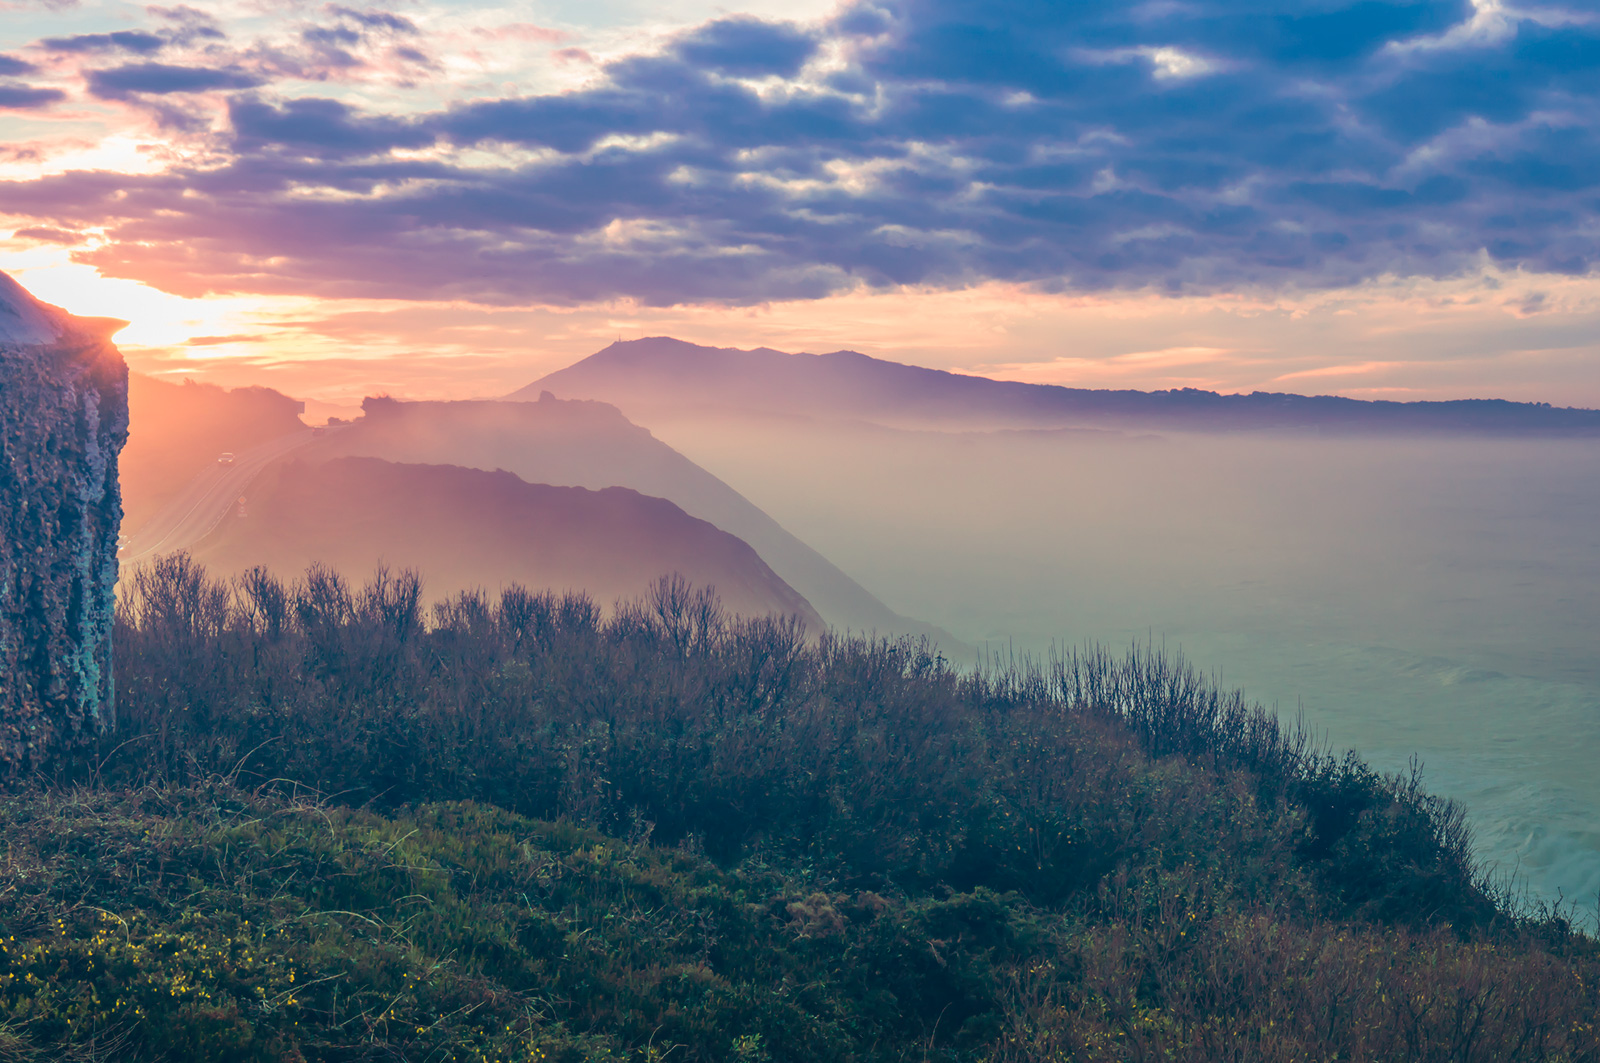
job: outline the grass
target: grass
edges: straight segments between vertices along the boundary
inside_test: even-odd
[[[0,1059],[368,1060],[1599,1060],[1600,952],[1558,911],[1519,911],[1477,873],[1461,812],[1408,777],[1382,777],[1353,756],[1331,757],[1265,712],[1158,651],[1072,653],[1040,666],[957,672],[922,643],[806,638],[792,623],[729,621],[710,595],[665,579],[649,601],[604,612],[585,599],[509,592],[497,602],[462,597],[425,618],[415,577],[383,574],[360,590],[321,570],[288,588],[260,573],[225,587],[179,556],[136,575],[119,617],[119,727],[94,757],[0,803]]]

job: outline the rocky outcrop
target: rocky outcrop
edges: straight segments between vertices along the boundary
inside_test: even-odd
[[[0,781],[12,781],[43,769],[111,723],[113,687],[111,649],[117,540],[121,516],[117,464],[128,426],[128,371],[110,337],[123,322],[80,318],[39,302],[8,276],[0,273]]]

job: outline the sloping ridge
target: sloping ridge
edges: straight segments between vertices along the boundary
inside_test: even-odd
[[[214,464],[222,452],[243,452],[270,441],[306,430],[300,417],[304,404],[266,387],[242,387],[229,390],[213,385],[191,382],[173,383],[135,373],[130,375],[130,436],[121,460],[121,480],[126,514],[124,530],[136,535],[166,504],[176,498],[195,477]]]
[[[899,426],[1009,426],[1130,425],[1195,430],[1311,429],[1332,432],[1445,432],[1506,435],[1600,435],[1600,411],[1494,399],[1402,402],[1260,392],[1229,395],[1189,388],[1166,391],[1104,390],[1004,381],[891,362],[847,350],[819,355],[705,347],[663,337],[618,342],[507,397],[527,401],[546,389],[564,398],[591,398],[616,403],[627,415],[647,419],[650,411],[712,409],[736,412],[864,419]]]
[[[782,581],[747,543],[665,500],[616,486],[599,490],[528,483],[509,472],[440,465],[403,464],[373,458],[347,457],[315,463],[291,461],[276,467],[252,493],[246,515],[233,515],[194,548],[194,557],[218,571],[232,573],[260,563],[288,578],[319,561],[359,581],[380,562],[420,572],[430,599],[481,587],[494,592],[514,582],[534,589],[585,590],[601,604],[641,597],[656,577],[677,572],[697,585],[714,585],[727,609],[743,615],[798,614],[813,632],[822,630],[822,619],[800,593]]]
[[[395,461],[458,465],[482,469],[504,469],[531,483],[600,488],[619,486],[664,499],[748,543],[779,577],[805,597],[831,626],[862,632],[926,635],[953,651],[961,644],[943,630],[902,617],[722,481],[654,437],[608,403],[546,399],[535,402],[406,402],[370,398],[364,405],[366,415],[353,426],[314,445],[311,456],[368,455]]]

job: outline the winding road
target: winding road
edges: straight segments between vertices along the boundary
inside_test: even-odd
[[[187,549],[214,529],[263,469],[274,461],[310,443],[317,435],[308,428],[272,440],[236,454],[232,464],[214,463],[208,466],[150,520],[129,535],[118,556],[123,569],[159,555]]]

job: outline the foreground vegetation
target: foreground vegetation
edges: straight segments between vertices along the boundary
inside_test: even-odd
[[[424,617],[417,580],[383,574],[358,592],[321,570],[288,589],[260,572],[224,588],[180,556],[136,575],[119,618],[119,727],[99,752],[44,788],[0,799],[0,1059],[405,1060],[1600,1060],[1600,952],[1556,911],[1518,911],[1477,875],[1460,812],[1407,778],[1382,778],[1354,757],[1331,758],[1265,712],[1157,651],[1071,653],[1046,664],[956,672],[922,644],[806,637],[786,621],[729,622],[710,595],[664,580],[647,602],[602,614],[589,600],[509,591],[496,602],[462,598]]]

